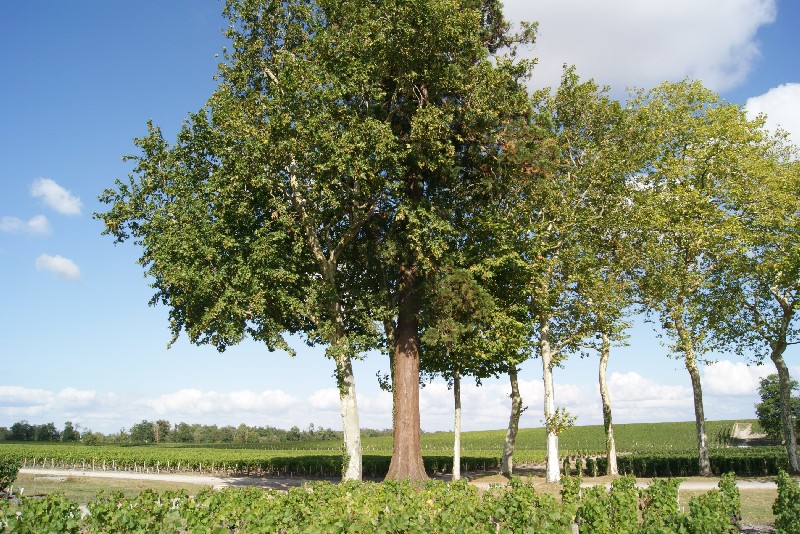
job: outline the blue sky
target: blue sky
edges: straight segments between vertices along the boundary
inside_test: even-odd
[[[141,0],[134,2],[32,0],[6,4],[0,17],[0,287],[0,427],[25,419],[32,423],[72,421],[98,431],[113,432],[143,419],[225,424],[341,427],[332,366],[319,348],[311,349],[294,339],[299,355],[293,359],[248,341],[221,354],[208,347],[194,347],[183,338],[170,349],[166,308],[147,306],[152,291],[135,261],[140,252],[130,245],[115,246],[91,213],[104,210],[97,195],[131,170],[121,157],[134,151],[132,139],[145,133],[148,119],[161,126],[167,139],[173,139],[187,113],[199,109],[213,90],[218,54],[224,47],[222,5],[214,0]],[[792,0],[506,0],[509,18],[540,21],[540,41],[527,53],[540,59],[531,88],[554,85],[564,62],[575,64],[580,74],[611,86],[615,95],[624,96],[626,86],[646,87],[687,77],[700,79],[730,101],[767,114],[800,140],[799,5]],[[631,333],[630,346],[614,351],[608,370],[617,422],[692,420],[690,381],[681,361],[668,358],[651,326],[639,322]],[[770,365],[749,368],[733,356],[717,355],[719,362],[702,370],[708,418],[752,418],[758,378],[770,372]],[[578,424],[599,424],[601,416],[596,380],[597,358],[573,358],[556,372],[556,402],[578,415]],[[506,379],[464,389],[464,429],[504,428],[509,417]],[[384,356],[371,353],[355,366],[362,425],[381,428],[391,426],[391,399],[377,387],[376,372],[388,369]],[[422,391],[422,425],[425,430],[446,430],[452,427],[452,398],[444,383],[433,383]],[[526,410],[522,426],[541,426],[541,363],[534,359],[523,366],[521,377]],[[795,346],[786,355],[795,378],[800,378],[800,360]]]

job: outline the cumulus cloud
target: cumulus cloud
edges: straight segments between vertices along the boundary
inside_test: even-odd
[[[335,388],[328,388],[315,391],[308,399],[308,402],[313,409],[325,411],[334,411],[338,410],[340,405],[339,400],[339,391]],[[357,400],[361,400],[358,396],[357,394]]]
[[[677,386],[660,384],[635,372],[620,373],[614,371],[608,381],[614,415],[619,421],[634,422],[676,421],[693,419],[693,397],[691,388],[683,386]]]
[[[4,216],[0,221],[0,231],[11,233],[20,233],[34,235],[49,235],[52,230],[49,222],[46,216],[42,215],[37,215],[26,221],[16,217]]]
[[[31,187],[31,195],[42,200],[44,204],[60,213],[67,215],[80,215],[83,204],[80,198],[51,179],[45,178],[35,179]]]
[[[37,270],[48,272],[58,277],[67,279],[76,280],[81,278],[80,267],[71,260],[60,255],[52,256],[47,254],[43,254],[36,258],[35,265]]]
[[[789,133],[793,144],[800,145],[800,83],[787,83],[771,89],[766,93],[748,99],[745,105],[745,109],[752,118],[762,113],[767,116],[766,125],[768,129],[774,131],[779,127]]]
[[[259,392],[254,392],[247,390],[225,393],[192,389],[183,389],[177,392],[163,395],[154,399],[145,399],[140,403],[151,408],[159,415],[182,416],[198,416],[208,414],[216,414],[225,415],[233,413],[278,413],[294,405],[298,402],[296,398],[280,390],[270,390]]]
[[[732,362],[728,360],[722,360],[704,367],[702,375],[702,381],[704,388],[704,392],[712,395],[735,396],[747,396],[757,394],[760,379],[773,372],[769,366],[749,366],[742,362]]]
[[[73,388],[66,388],[56,392],[40,389],[28,388],[16,386],[0,386],[0,413],[10,416],[30,417],[49,412],[71,410],[88,406],[94,402],[97,396],[95,392],[90,390],[80,390]]]
[[[562,64],[574,64],[583,78],[592,77],[619,90],[628,86],[649,87],[666,80],[675,81],[688,77],[701,80],[712,89],[722,91],[735,86],[743,81],[760,52],[756,34],[759,28],[774,21],[776,14],[776,0],[708,0],[701,2],[693,0],[607,0],[603,2],[588,0],[505,0],[505,13],[511,21],[539,21],[539,36],[533,50],[525,54],[539,58],[532,83],[537,87],[554,86],[559,83]]]

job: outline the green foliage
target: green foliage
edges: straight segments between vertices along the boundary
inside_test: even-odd
[[[667,528],[679,514],[678,499],[678,489],[681,479],[654,479],[648,487],[639,491],[639,505],[641,510],[643,530],[647,532],[668,532]]]
[[[608,498],[609,513],[612,530],[615,534],[632,534],[636,532],[635,526],[638,524],[638,492],[635,486],[636,482],[635,478],[631,477],[621,477],[613,480]]]
[[[714,449],[710,454],[711,472],[717,475],[730,472],[742,476],[759,476],[776,475],[780,469],[786,469],[788,465],[788,458],[785,450],[779,447],[760,447],[756,448],[744,448]],[[689,453],[642,453],[621,455],[618,459],[618,467],[621,473],[642,477],[698,476],[700,473],[696,455]],[[601,471],[606,470],[606,459],[601,457],[597,461]]]
[[[726,473],[721,476],[718,484],[723,505],[731,524],[738,525],[741,520],[741,506],[740,491],[736,483],[736,478],[734,473]]]
[[[762,429],[773,439],[782,439],[784,435],[780,412],[780,386],[777,374],[772,374],[760,380],[759,391],[761,402],[755,405],[757,418]],[[791,414],[800,433],[800,396],[793,396],[791,400],[790,408]],[[795,380],[790,380],[790,389],[793,391],[800,389],[800,384]]]
[[[0,507],[0,528],[5,527],[2,531],[24,534],[38,534],[43,533],[52,534],[84,532],[81,525],[81,511],[76,502],[67,499],[63,494],[55,493],[42,498],[20,497],[16,510],[10,505]]]
[[[775,517],[775,523],[776,533],[781,534],[796,534],[800,533],[800,487],[797,482],[790,477],[785,471],[781,471],[778,475],[777,481],[778,493],[776,500],[773,505],[773,513]]]
[[[474,486],[463,480],[450,483],[429,481],[421,485],[407,482],[359,483],[352,481],[336,485],[325,482],[312,483],[283,492],[252,487],[215,490],[208,488],[191,497],[185,490],[159,493],[147,489],[134,498],[126,498],[120,492],[100,493],[87,506],[90,514],[83,517],[77,505],[58,494],[40,498],[22,498],[17,506],[0,500],[0,532],[211,532],[216,533],[329,532],[378,533],[397,532],[418,533],[439,532],[491,533],[504,532],[559,534],[572,531],[573,516],[583,533],[726,533],[735,531],[729,520],[722,492],[715,490],[690,501],[688,515],[678,512],[676,480],[664,485],[654,481],[650,489],[642,492],[643,522],[640,526],[636,513],[636,492],[630,480],[625,480],[608,492],[602,485],[589,488],[573,502],[560,503],[550,495],[536,493],[531,482],[513,478],[508,487],[495,486],[480,494]],[[796,508],[797,500],[794,494],[785,496]]]
[[[562,487],[560,491],[562,503],[567,504],[576,504],[579,502],[581,493],[581,476],[574,476],[564,475],[560,481]]]
[[[689,532],[700,534],[720,534],[739,533],[738,523],[732,520],[728,513],[728,508],[722,495],[719,490],[714,489],[698,497],[692,498],[689,503],[690,514],[686,524]]]
[[[20,461],[16,458],[11,458],[4,456],[0,458],[0,493],[7,492],[9,487],[13,484],[17,477],[20,467]]]
[[[616,531],[613,528],[612,519],[609,513],[609,497],[605,486],[598,485],[583,489],[576,518],[580,531],[589,534],[611,534]]]

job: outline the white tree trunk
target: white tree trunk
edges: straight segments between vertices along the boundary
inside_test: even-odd
[[[784,349],[773,349],[771,358],[778,372],[780,399],[779,405],[781,421],[784,437],[785,446],[787,451],[789,462],[789,469],[790,473],[795,475],[800,473],[800,465],[798,462],[798,457],[797,440],[795,430],[795,422],[791,410],[791,379],[790,374],[782,355],[786,345],[784,341],[782,345]]]
[[[552,420],[555,413],[554,391],[552,369],[552,357],[549,332],[549,324],[545,318],[540,321],[540,355],[542,360],[544,389],[544,414],[546,423]],[[548,424],[547,433],[546,472],[546,478],[547,482],[555,483],[560,481],[560,473],[558,457],[558,436],[554,428],[550,428]]]
[[[501,474],[507,477],[511,477],[513,473],[513,456],[522,408],[522,400],[519,392],[517,368],[514,364],[509,370],[509,376],[511,384],[511,397],[512,403],[509,423],[504,443],[502,459],[501,460]]]
[[[452,479],[457,480],[461,478],[460,460],[461,458],[461,414],[462,416],[461,401],[460,374],[457,364],[453,376],[454,406],[454,435],[453,458]]]
[[[610,354],[610,341],[607,332],[602,332],[602,342],[600,354],[599,375],[599,381],[602,404],[604,428],[606,437],[607,470],[606,474],[614,476],[618,475],[617,457],[613,432],[611,405],[611,399],[608,390],[606,378],[607,365]]]
[[[350,356],[341,355],[336,358],[337,374],[339,381],[340,405],[343,426],[345,457],[346,466],[344,464],[342,476],[343,480],[362,480],[362,453],[360,427],[354,378]]]

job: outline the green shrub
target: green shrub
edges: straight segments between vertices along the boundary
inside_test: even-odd
[[[690,532],[701,534],[725,534],[739,532],[738,525],[732,524],[730,516],[728,515],[722,494],[719,490],[710,490],[709,492],[691,499],[689,504],[690,514],[689,520],[687,525]]]
[[[16,479],[20,468],[20,463],[17,459],[0,458],[0,493],[6,493],[9,489]]]
[[[605,486],[598,485],[583,489],[576,517],[580,532],[588,534],[612,534],[616,532],[613,528],[611,517],[609,513],[609,497]]]
[[[678,504],[678,489],[681,479],[654,479],[648,487],[640,490],[640,506],[642,514],[642,522],[643,530],[647,532],[661,532],[661,528],[667,527],[675,522],[675,517],[680,516]]]
[[[800,533],[800,487],[797,482],[793,481],[785,471],[780,471],[778,476],[777,483],[778,494],[772,508],[775,519],[775,528],[777,534],[796,534]]]
[[[728,516],[731,524],[738,526],[741,521],[741,505],[740,492],[736,482],[736,478],[734,473],[726,473],[721,476],[718,486],[721,494],[722,502],[725,512]]]
[[[609,495],[609,511],[613,532],[617,534],[632,534],[638,531],[638,493],[635,486],[636,482],[635,478],[631,477],[621,477],[612,481],[611,488]]]

